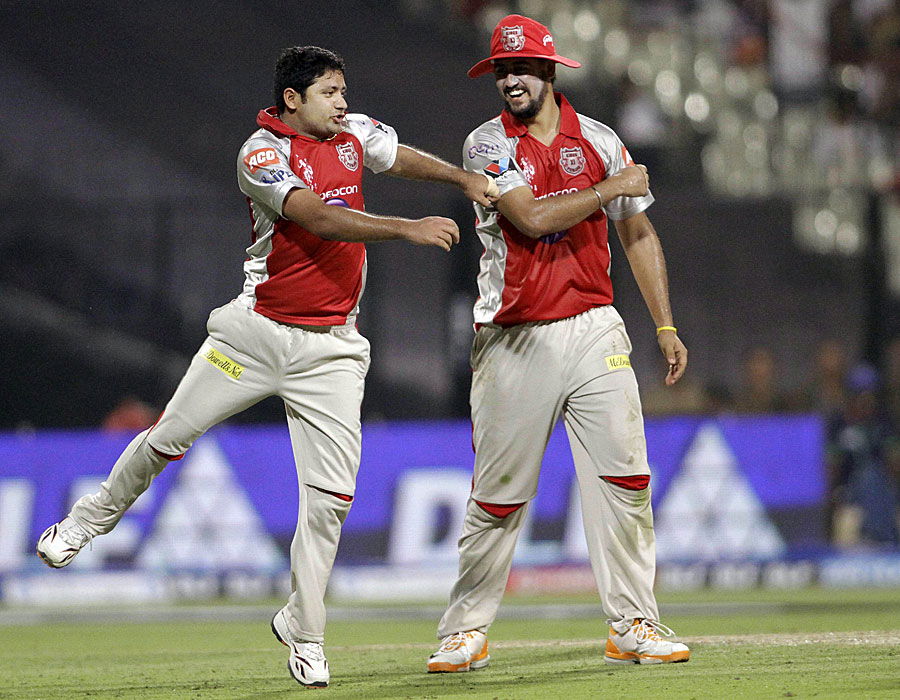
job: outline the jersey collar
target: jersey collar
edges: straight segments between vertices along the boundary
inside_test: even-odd
[[[280,119],[277,107],[273,106],[259,111],[256,119],[257,125],[280,137],[286,137],[294,139],[299,139],[315,143],[322,143],[322,141],[298,133],[284,122]],[[333,136],[325,141],[330,141],[336,137]]]
[[[257,125],[280,137],[296,137],[300,136],[296,131],[291,128],[279,118],[277,107],[273,106],[259,111],[256,119]]]
[[[560,134],[575,138],[580,138],[582,134],[577,114],[563,94],[558,92],[554,92],[554,98],[560,109]],[[515,137],[527,134],[527,126],[505,109],[500,115],[507,137]]]

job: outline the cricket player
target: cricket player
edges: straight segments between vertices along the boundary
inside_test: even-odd
[[[366,242],[400,239],[447,250],[459,240],[454,221],[436,215],[416,220],[365,214],[362,190],[362,166],[378,173],[453,184],[485,208],[497,185],[483,174],[467,172],[413,148],[399,144],[394,128],[363,115],[348,113],[343,59],[326,49],[310,46],[285,49],[276,63],[274,83],[275,106],[258,112],[257,129],[242,146],[237,161],[238,185],[249,201],[253,231],[242,294],[210,314],[206,338],[157,424],[137,436],[124,451],[97,493],[81,497],[64,520],[48,528],[39,539],[36,552],[50,567],[65,567],[93,537],[110,532],[133,502],[170,461],[181,459],[197,438],[214,425],[273,394],[284,400],[299,482],[299,518],[291,549],[292,592],[286,605],[275,614],[271,627],[277,639],[290,648],[288,667],[293,677],[304,686],[323,687],[329,683],[329,668],[323,651],[325,612],[323,600],[344,520],[352,503],[360,457],[360,408],[369,360],[369,343],[356,329],[356,315],[366,276]]]
[[[492,35],[490,57],[477,63],[468,73],[471,78],[492,72],[505,109],[471,133],[462,149],[465,169],[495,176],[500,195],[492,207],[476,203],[476,229],[483,245],[474,315],[477,329],[471,354],[473,373],[471,401],[475,458],[473,486],[459,544],[459,574],[437,632],[442,644],[427,662],[428,672],[457,672],[484,668],[490,660],[486,633],[497,612],[508,578],[516,542],[530,500],[535,496],[543,453],[557,419],[564,418],[578,478],[588,550],[609,630],[604,656],[607,662],[648,664],[688,661],[688,647],[664,638],[674,634],[660,624],[654,592],[655,550],[647,458],[638,388],[629,358],[631,345],[622,320],[613,306],[607,220],[612,219],[653,320],[661,351],[669,366],[665,383],[672,386],[684,373],[688,354],[673,325],[664,258],[656,232],[644,212],[653,202],[646,168],[633,163],[624,145],[609,127],[576,112],[563,95],[553,91],[556,63],[578,69],[576,61],[557,55],[549,29],[527,17],[511,14],[500,21]]]

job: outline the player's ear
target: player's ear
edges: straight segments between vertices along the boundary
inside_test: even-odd
[[[289,87],[284,90],[283,95],[284,103],[289,110],[294,111],[302,104],[306,102],[304,95],[293,88]]]

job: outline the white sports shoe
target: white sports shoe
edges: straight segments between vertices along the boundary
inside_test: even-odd
[[[444,637],[438,650],[430,656],[427,665],[428,673],[465,672],[484,668],[489,665],[488,643],[486,635],[478,630],[473,630],[465,632],[460,632]]]
[[[42,534],[37,543],[36,550],[39,557],[49,566],[53,568],[62,568],[69,564],[83,547],[89,543],[93,536],[85,531],[72,517],[66,517],[61,521],[51,526]]]
[[[687,662],[690,657],[690,650],[685,644],[663,640],[660,633],[667,637],[673,637],[675,632],[658,622],[646,619],[637,618],[621,633],[614,628],[612,621],[607,621],[610,625],[604,658],[606,662],[616,664],[653,664]]]
[[[330,679],[330,673],[328,663],[325,656],[322,643],[296,640],[292,640],[284,607],[275,614],[272,620],[271,626],[273,633],[279,641],[290,649],[290,654],[288,662],[288,669],[294,679],[303,686],[314,688],[320,688],[327,687]]]

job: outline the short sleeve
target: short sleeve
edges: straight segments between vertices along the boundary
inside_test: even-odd
[[[645,210],[655,201],[653,195],[649,191],[646,195],[639,197],[620,196],[603,206],[609,218],[615,220],[622,220],[628,218]],[[626,167],[635,164],[624,144],[615,133],[609,130],[612,142],[608,148],[604,149],[606,153],[604,158],[608,177],[616,174]]]
[[[363,148],[363,165],[375,173],[380,173],[392,167],[395,161],[398,147],[398,138],[395,130],[388,125],[371,118],[363,114],[348,114],[346,118],[347,130],[358,138]]]
[[[243,193],[256,203],[264,205],[278,215],[282,216],[282,207],[285,197],[293,188],[309,188],[305,182],[292,172],[288,161],[289,156],[283,152],[279,141],[262,136],[255,136],[248,139],[240,150],[237,163],[237,173],[239,187]]]
[[[472,132],[466,140],[463,147],[463,167],[466,171],[483,173],[495,179],[501,196],[516,188],[530,185],[515,160],[515,147],[512,142],[488,124]]]

